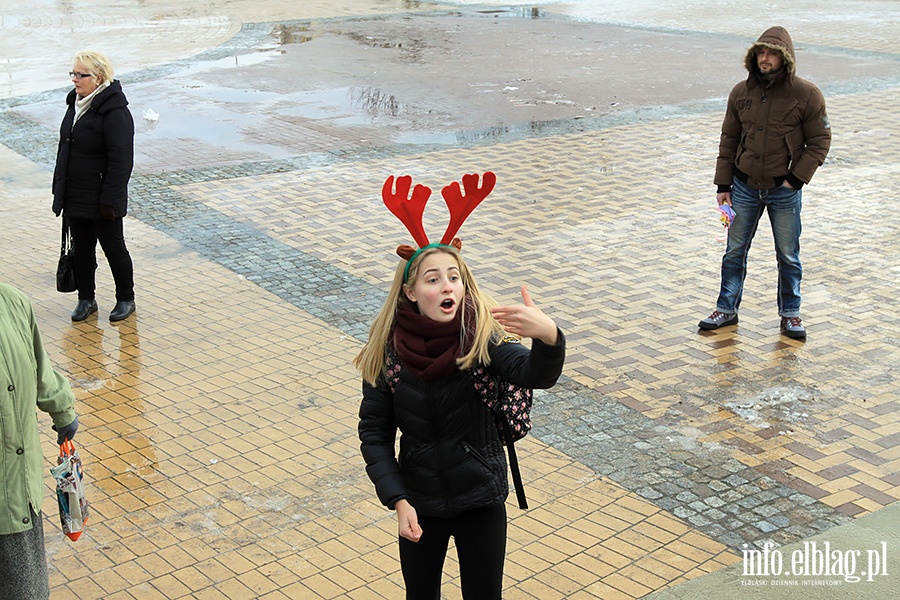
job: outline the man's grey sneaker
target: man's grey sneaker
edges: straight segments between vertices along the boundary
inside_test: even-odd
[[[808,336],[806,330],[802,325],[800,317],[782,317],[780,326],[783,334],[791,338],[798,339],[804,339]]]
[[[738,317],[737,313],[725,313],[715,310],[710,316],[700,321],[698,325],[700,329],[711,330],[719,328],[723,326],[738,324]]]

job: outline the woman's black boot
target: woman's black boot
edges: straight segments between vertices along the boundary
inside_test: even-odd
[[[134,301],[118,301],[109,316],[110,323],[123,320],[135,312],[136,306]]]
[[[97,312],[98,306],[94,299],[88,300],[79,300],[71,315],[71,320],[74,322],[84,321],[90,314]]]

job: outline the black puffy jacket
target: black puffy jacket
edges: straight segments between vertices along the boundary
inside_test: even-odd
[[[74,88],[67,96],[68,109],[61,123],[56,165],[53,178],[53,211],[58,216],[63,210],[70,217],[96,219],[101,218],[100,204],[112,206],[117,217],[123,217],[127,212],[128,184],[133,168],[134,121],[120,83],[117,79],[94,97],[89,108],[73,126],[76,94]]]
[[[364,382],[358,430],[367,472],[382,503],[391,509],[398,500],[406,498],[420,515],[451,517],[467,510],[504,503],[508,494],[507,462],[492,413],[476,392],[469,371],[460,371],[434,381],[424,381],[401,368],[400,379],[393,394],[388,386],[381,383],[376,388]],[[557,346],[549,346],[535,339],[531,350],[519,343],[502,343],[491,347],[489,371],[500,378],[521,387],[544,389],[554,386],[561,373],[565,355],[565,338],[560,330]],[[399,460],[394,452],[397,429],[401,432]]]

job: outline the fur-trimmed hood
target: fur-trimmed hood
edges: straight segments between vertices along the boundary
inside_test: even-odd
[[[744,59],[744,64],[747,70],[753,75],[759,76],[760,74],[756,59],[756,54],[761,47],[773,49],[781,54],[787,76],[792,78],[796,73],[796,58],[791,37],[786,29],[780,26],[774,26],[765,31],[748,50]]]

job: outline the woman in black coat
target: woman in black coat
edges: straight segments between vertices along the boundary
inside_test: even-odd
[[[107,57],[96,51],[84,51],[74,56],[71,76],[75,88],[67,96],[68,109],[62,121],[53,186],[53,211],[67,220],[73,239],[78,303],[71,315],[72,321],[82,321],[99,309],[95,299],[96,246],[99,241],[109,264],[116,285],[116,304],[109,317],[112,322],[123,320],[135,312],[133,273],[133,263],[125,244],[122,219],[127,213],[127,189],[133,166],[134,122],[119,81],[114,80],[112,65]]]

